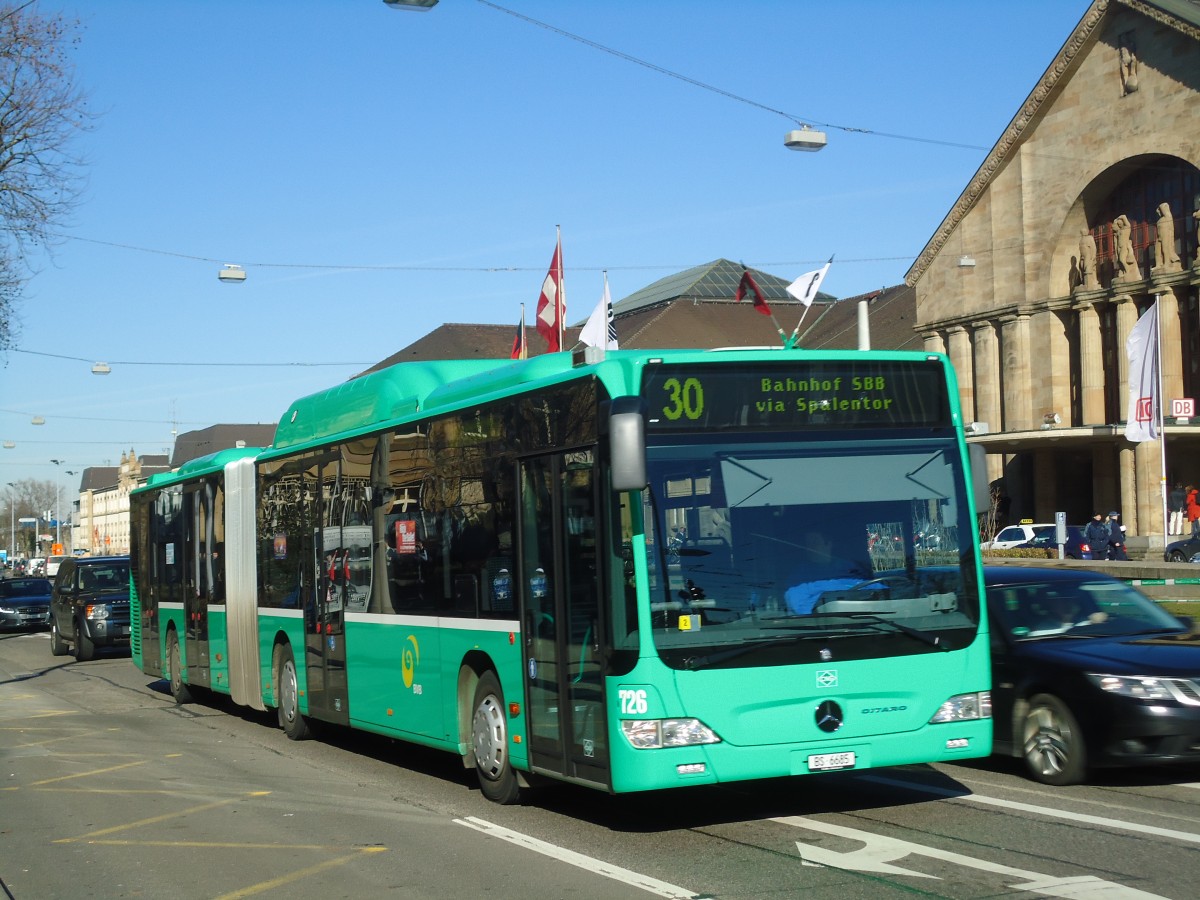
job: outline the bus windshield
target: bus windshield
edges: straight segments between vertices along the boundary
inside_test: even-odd
[[[957,446],[953,439],[822,441],[808,434],[802,442],[774,434],[771,440],[682,438],[647,448],[649,487],[643,492],[648,533],[651,626],[657,651],[666,664],[679,669],[775,665],[933,653],[962,648],[974,640],[980,616],[973,536]]]

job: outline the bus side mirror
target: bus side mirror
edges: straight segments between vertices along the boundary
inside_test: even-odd
[[[617,491],[642,491],[647,485],[645,447],[645,414],[641,397],[615,397],[610,404],[608,427],[610,447],[612,490]]]

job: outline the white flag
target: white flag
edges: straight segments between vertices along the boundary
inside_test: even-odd
[[[1161,415],[1159,391],[1159,361],[1158,304],[1156,300],[1153,306],[1142,315],[1131,331],[1126,342],[1126,347],[1129,363],[1129,396],[1125,434],[1128,440],[1135,443],[1159,439]]]
[[[611,304],[611,298],[606,273],[604,273],[604,285],[602,297],[590,316],[580,333],[579,340],[588,346],[601,347],[612,350],[618,349],[618,344]]]
[[[816,297],[822,282],[832,263],[832,257],[821,269],[806,273],[787,286],[786,290],[789,295],[800,302],[806,307],[810,307]]]

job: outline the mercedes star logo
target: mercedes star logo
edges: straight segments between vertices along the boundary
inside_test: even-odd
[[[840,706],[834,701],[826,700],[819,704],[815,713],[816,724],[819,729],[827,733],[832,733],[836,731],[843,725],[844,719],[843,712]]]

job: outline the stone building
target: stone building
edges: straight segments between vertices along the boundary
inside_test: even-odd
[[[139,458],[133,449],[122,455],[118,466],[90,467],[83,471],[78,499],[74,505],[73,551],[92,555],[129,554],[130,544],[129,493],[156,473],[170,471],[193,459],[236,446],[267,446],[273,441],[275,425],[247,424],[220,424],[178,435],[170,461],[166,455],[145,455]]]
[[[1200,202],[1200,3],[1190,0],[1095,0],[905,276],[915,292],[917,327],[927,349],[948,353],[959,375],[964,413],[989,453],[989,474],[1007,494],[1011,517],[1048,521],[1060,509],[1075,523],[1097,511],[1121,510],[1129,530],[1157,544],[1163,540],[1164,458],[1166,483],[1200,483],[1200,427],[1171,402],[1200,395],[1200,260],[1196,255]],[[1124,437],[1129,404],[1128,335],[1157,298],[1161,333],[1161,377],[1166,439],[1132,443]]]
[[[125,554],[129,552],[129,492],[155,473],[169,470],[167,455],[145,455],[139,458],[131,447],[128,454],[122,453],[118,466],[88,467],[82,472],[79,497],[75,505],[72,535],[72,552],[94,555]]]

